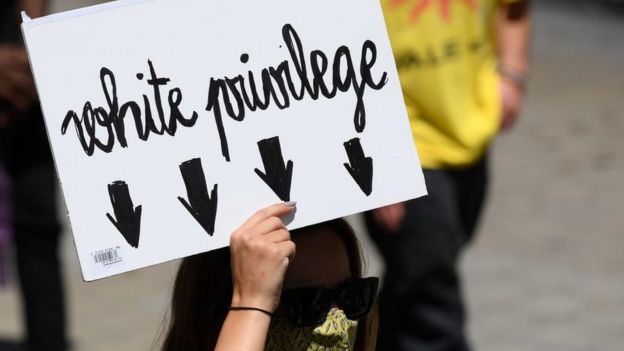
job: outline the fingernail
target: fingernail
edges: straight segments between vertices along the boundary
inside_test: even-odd
[[[295,201],[291,201],[289,202],[285,202],[284,204],[289,207],[296,207],[296,203],[297,204]]]

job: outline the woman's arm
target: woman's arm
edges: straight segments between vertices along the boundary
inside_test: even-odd
[[[501,129],[506,130],[513,126],[521,108],[526,86],[526,82],[529,72],[529,51],[531,31],[531,20],[529,4],[529,0],[524,0],[500,5],[497,13],[496,32],[498,47],[499,72],[501,76],[501,94],[503,109],[501,123]]]
[[[272,314],[278,306],[284,277],[290,261],[295,256],[295,245],[290,239],[290,234],[280,218],[294,211],[294,203],[289,204],[277,204],[259,211],[248,220],[231,236],[230,245],[233,286],[232,307],[238,307],[260,309],[261,311],[251,309],[231,310],[228,314],[220,332],[215,351],[244,351],[263,350]]]

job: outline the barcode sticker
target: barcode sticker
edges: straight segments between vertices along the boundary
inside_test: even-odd
[[[117,247],[101,250],[91,253],[92,258],[95,265],[102,267],[107,267],[119,264],[123,262],[123,258],[121,254],[121,249],[118,245]]]

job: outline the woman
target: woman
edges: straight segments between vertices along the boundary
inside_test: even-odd
[[[376,336],[376,317],[369,313],[374,302],[377,286],[377,278],[361,279],[361,258],[357,240],[347,223],[342,220],[334,220],[293,231],[293,239],[280,218],[293,214],[295,203],[273,205],[257,212],[231,235],[230,247],[187,258],[182,262],[174,286],[170,323],[162,351],[297,350],[373,350]]]

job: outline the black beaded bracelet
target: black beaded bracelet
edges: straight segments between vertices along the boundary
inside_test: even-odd
[[[228,309],[231,311],[249,311],[247,310],[253,311],[257,311],[262,313],[272,318],[274,314],[266,310],[260,308],[244,306],[233,306]]]

